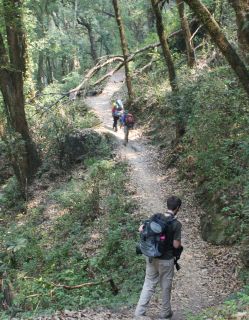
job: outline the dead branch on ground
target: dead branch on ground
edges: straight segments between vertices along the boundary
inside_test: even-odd
[[[114,295],[118,294],[119,290],[117,286],[115,284],[113,279],[111,278],[107,278],[109,279],[105,279],[95,282],[89,282],[77,285],[72,286],[66,285],[56,284],[52,284],[56,287],[60,287],[67,290],[79,289],[85,287],[93,286],[108,282],[109,282],[111,287],[111,291],[112,291]]]

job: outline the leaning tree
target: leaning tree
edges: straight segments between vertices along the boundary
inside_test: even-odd
[[[237,75],[241,84],[249,96],[249,73],[245,65],[239,56],[236,51],[227,39],[223,31],[205,5],[199,0],[184,0],[189,6],[199,19],[207,30],[211,37],[213,41],[217,46],[220,50],[228,62],[231,67]]]
[[[131,77],[130,73],[128,57],[129,57],[129,53],[128,46],[125,34],[124,25],[121,16],[119,4],[118,0],[112,0],[116,19],[119,30],[120,36],[121,45],[124,59],[125,72],[126,78],[126,82],[129,98],[130,102],[131,102],[134,96],[134,94],[132,88]]]

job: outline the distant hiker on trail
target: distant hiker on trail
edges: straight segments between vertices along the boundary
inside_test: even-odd
[[[121,118],[123,109],[123,104],[121,100],[119,99],[114,102],[113,101],[112,108],[113,125],[113,128],[116,133],[117,129],[117,124],[119,119]]]
[[[124,136],[125,134],[124,140],[124,144],[125,146],[128,142],[129,130],[133,129],[135,123],[133,115],[126,110],[126,112],[125,110],[122,117],[121,118],[121,122],[123,127],[124,125]]]
[[[167,199],[167,210],[166,214],[155,214],[150,219],[145,221],[139,228],[141,239],[139,246],[140,252],[146,255],[146,273],[143,288],[135,312],[135,316],[138,320],[145,315],[148,305],[159,281],[162,293],[162,308],[158,319],[171,319],[173,313],[171,307],[171,291],[174,272],[174,264],[176,255],[179,259],[182,250],[181,241],[181,230],[182,226],[180,222],[176,219],[176,215],[181,206],[181,200],[174,196],[172,196]]]

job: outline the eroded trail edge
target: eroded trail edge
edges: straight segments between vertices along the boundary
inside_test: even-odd
[[[127,161],[130,167],[132,183],[136,191],[136,197],[139,204],[139,208],[135,214],[142,218],[146,218],[153,213],[165,211],[165,199],[170,195],[174,194],[180,196],[183,201],[183,205],[178,215],[178,219],[182,222],[183,228],[183,240],[184,252],[181,259],[181,270],[175,274],[172,298],[172,305],[174,312],[174,320],[184,320],[188,312],[196,313],[205,307],[217,304],[240,287],[240,282],[236,279],[238,267],[238,259],[236,251],[230,248],[213,246],[203,241],[200,236],[199,216],[203,213],[197,206],[191,188],[186,181],[179,181],[177,170],[173,168],[163,171],[157,159],[157,152],[156,148],[146,143],[146,141],[139,130],[132,131],[130,135],[130,140],[127,146],[123,146],[123,131],[113,132],[112,128],[111,107],[111,96],[120,89],[123,84],[123,73],[121,72],[114,74],[100,95],[86,99],[87,104],[96,112],[104,125],[99,129],[108,131],[116,136],[119,145],[118,152],[121,158]],[[148,315],[153,319],[157,314],[156,301],[152,300]],[[122,319],[120,314],[110,314],[110,319]],[[132,320],[133,317],[131,309],[129,316]],[[127,320],[127,314],[122,317]]]

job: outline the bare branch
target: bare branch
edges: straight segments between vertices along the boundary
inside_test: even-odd
[[[73,100],[76,98],[77,94],[87,83],[93,76],[95,74],[102,68],[107,65],[112,63],[116,61],[122,61],[123,63],[123,58],[122,58],[119,56],[115,57],[115,56],[111,58],[102,63],[101,64],[101,60],[91,69],[89,70],[84,79],[78,86],[73,89],[72,88],[69,92],[69,97],[72,101]]]
[[[142,73],[146,71],[151,68],[152,64],[160,59],[155,59],[153,56],[151,60],[148,64],[144,65],[141,69],[136,70],[135,75],[141,74]]]
[[[90,28],[90,23],[86,21],[83,17],[78,17],[77,20],[78,24],[82,25],[88,29]]]
[[[70,290],[77,289],[85,287],[93,286],[98,285],[102,283],[109,282],[111,286],[112,292],[115,294],[119,293],[117,292],[119,291],[112,278],[107,278],[109,279],[104,279],[97,282],[89,282],[77,285],[71,286],[67,285],[55,284],[54,283],[52,284],[56,287],[60,287],[64,289]]]
[[[193,39],[198,32],[203,26],[204,25],[202,25],[198,26],[198,27],[192,35],[190,39],[190,41]]]
[[[117,67],[113,69],[102,77],[96,81],[93,85],[95,86],[99,84],[105,80],[106,79],[110,77],[122,67],[123,67],[124,63],[123,61],[122,63],[117,66]]]
[[[99,12],[104,14],[110,17],[115,18],[115,15],[109,12],[104,11],[104,10],[100,11]]]

